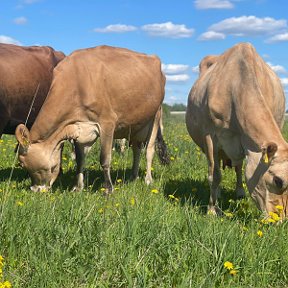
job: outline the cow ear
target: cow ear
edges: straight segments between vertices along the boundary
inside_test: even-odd
[[[269,142],[269,143],[263,145],[262,148],[262,159],[265,163],[269,163],[272,159],[276,152],[277,152],[278,148],[277,144],[273,142]]]
[[[30,145],[30,134],[28,128],[23,124],[19,124],[16,128],[15,135],[17,140],[22,147],[27,151],[27,150]]]

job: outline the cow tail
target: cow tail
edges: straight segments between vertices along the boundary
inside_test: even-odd
[[[168,154],[168,151],[167,146],[163,138],[163,137],[160,125],[157,132],[156,143],[156,149],[160,162],[162,165],[166,165],[170,164],[170,158]]]

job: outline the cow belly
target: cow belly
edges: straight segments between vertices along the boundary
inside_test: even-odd
[[[236,166],[239,165],[244,158],[245,154],[241,144],[241,139],[240,135],[228,130],[223,130],[223,128],[220,132],[216,133],[218,139],[219,151],[221,148],[232,162],[232,166]]]

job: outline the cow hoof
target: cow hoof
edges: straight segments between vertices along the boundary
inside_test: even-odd
[[[221,216],[223,214],[220,208],[215,206],[211,207],[208,207],[207,215],[217,216]]]
[[[72,189],[72,192],[81,192],[83,189],[83,187],[74,186]]]

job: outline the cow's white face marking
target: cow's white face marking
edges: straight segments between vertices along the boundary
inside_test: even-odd
[[[22,166],[26,168],[31,178],[32,182],[31,191],[40,191],[44,189],[48,189],[54,182],[59,174],[60,168],[61,147],[60,146],[53,150],[50,146],[45,146],[41,143],[36,143],[30,145],[26,153],[19,154],[19,160]]]

